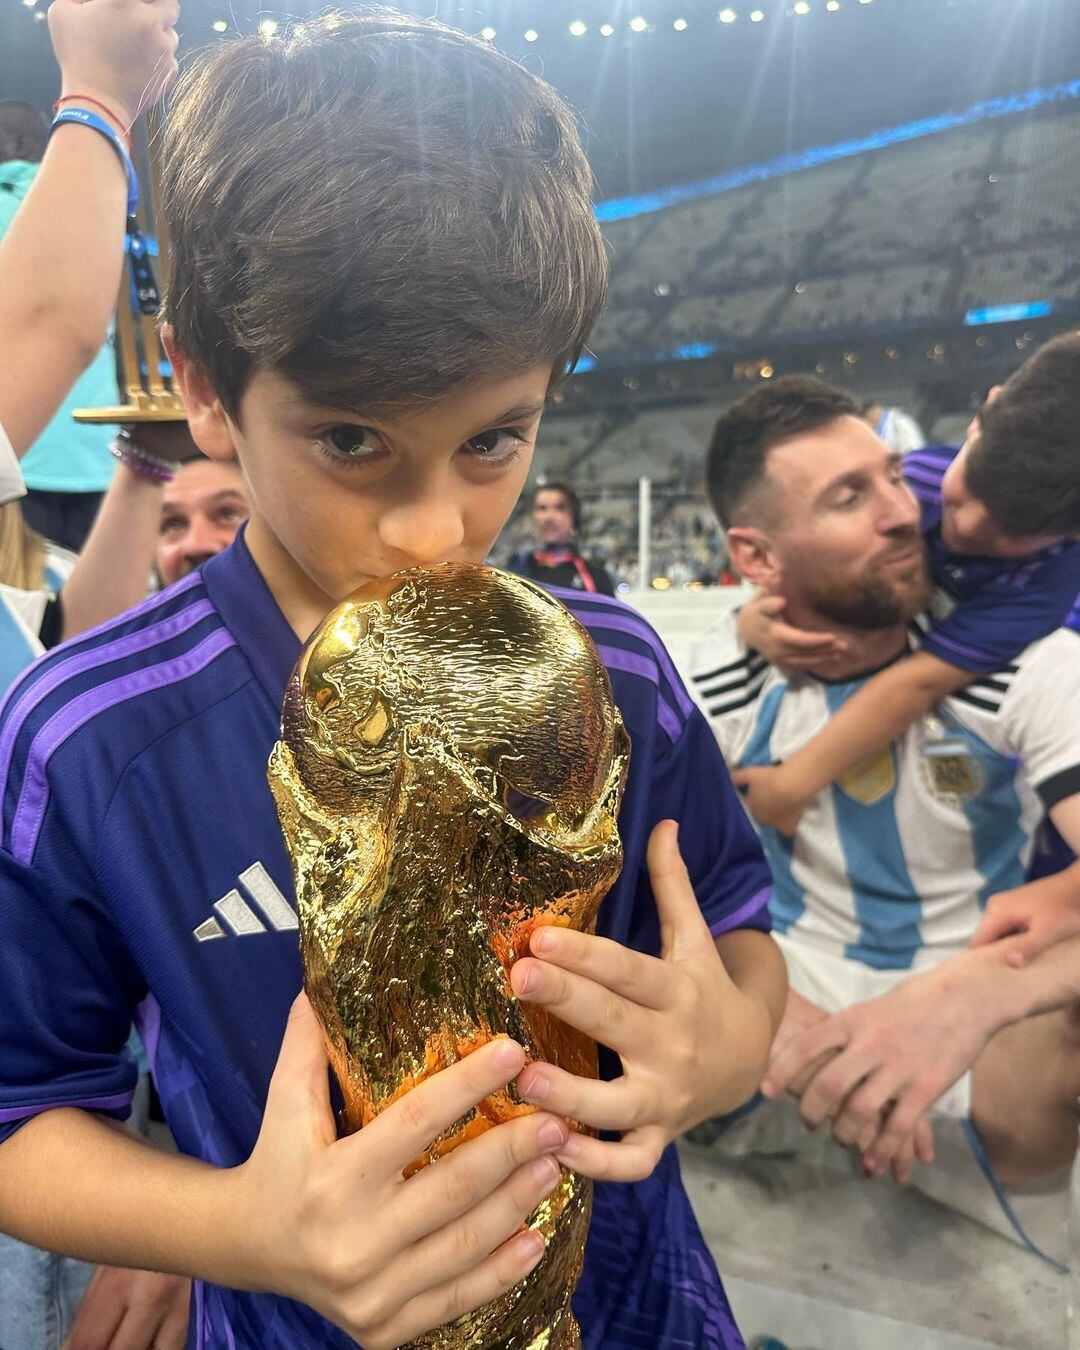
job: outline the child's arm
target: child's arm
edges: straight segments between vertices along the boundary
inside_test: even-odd
[[[500,1295],[524,1278],[543,1253],[543,1238],[520,1226],[559,1179],[552,1153],[567,1141],[567,1124],[541,1112],[506,1122],[458,1148],[451,1156],[403,1181],[402,1172],[442,1131],[520,1071],[525,1055],[518,1045],[501,1038],[419,1086],[355,1135],[337,1140],[322,1033],[304,996],[293,1004],[258,1139],[247,1163],[222,1169],[156,1149],[103,1117],[63,1106],[42,1112],[0,1145],[0,1229],[44,1248],[99,1262],[186,1274],[235,1288],[278,1293],[310,1305],[370,1350],[398,1345]]]
[[[841,778],[847,771],[889,745],[940,700],[971,682],[976,676],[929,654],[919,651],[874,676],[846,702],[819,733],[780,766],[735,770],[731,779],[746,793],[747,804],[757,820],[791,835],[808,801],[820,790]]]

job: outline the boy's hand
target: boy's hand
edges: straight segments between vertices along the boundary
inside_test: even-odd
[[[731,772],[732,782],[742,795],[751,813],[759,823],[776,829],[787,837],[795,834],[807,803],[805,798],[792,787],[785,765],[734,768]]]
[[[1015,968],[1021,967],[1053,945],[1080,934],[1080,887],[1075,866],[1063,872],[996,895],[989,902],[971,941],[973,947],[1000,942],[1002,955],[1007,964]]]
[[[530,1213],[556,1185],[561,1171],[553,1154],[563,1147],[569,1132],[566,1122],[538,1112],[496,1126],[404,1181],[402,1171],[474,1105],[515,1078],[525,1055],[514,1042],[501,1037],[407,1093],[355,1135],[338,1140],[329,1096],[328,1065],[322,1031],[304,994],[294,1004],[269,1092],[260,1135],[249,1160],[237,1169],[227,1219],[232,1249],[249,1253],[238,1275],[246,1288],[274,1291],[310,1305],[370,1350],[397,1346],[499,1296],[520,1281],[539,1261],[545,1246],[539,1233],[519,1231]]]
[[[126,120],[126,129],[146,110],[156,103],[175,76],[178,38],[174,28],[180,12],[178,0],[55,0],[48,12],[51,39],[62,78],[62,95],[84,94],[100,100]]]
[[[519,960],[511,969],[511,985],[519,999],[541,1006],[619,1054],[624,1074],[611,1082],[580,1078],[549,1064],[531,1064],[517,1081],[524,1099],[598,1130],[623,1132],[620,1142],[610,1142],[575,1133],[557,1156],[568,1168],[596,1180],[640,1180],[651,1173],[669,1142],[705,1118],[730,1111],[750,1098],[764,1069],[773,1027],[765,1001],[743,994],[728,975],[700,910],[678,848],[676,822],[664,821],[653,830],[648,847],[648,866],[661,921],[662,955],[659,959],[628,949],[615,942],[564,928],[540,928],[531,936],[532,957]]]
[[[63,1350],[182,1350],[187,1343],[191,1281],[183,1277],[144,1271],[102,1266],[92,1276]]]
[[[737,630],[744,643],[765,658],[770,664],[792,669],[815,668],[846,653],[847,645],[830,633],[820,633],[796,628],[782,619],[786,601],[777,595],[758,594],[739,609],[736,619]]]

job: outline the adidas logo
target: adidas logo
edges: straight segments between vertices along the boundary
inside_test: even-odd
[[[196,927],[193,931],[196,941],[205,942],[234,935],[241,937],[268,931],[268,927],[275,931],[298,930],[298,916],[259,861],[240,874],[239,884],[254,902],[263,917],[261,918],[247,902],[239,889],[232,889],[213,905],[214,914]]]

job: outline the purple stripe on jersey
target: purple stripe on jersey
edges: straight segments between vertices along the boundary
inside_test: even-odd
[[[193,1299],[194,1303],[193,1314],[195,1323],[196,1339],[196,1350],[205,1350],[205,1333],[204,1328],[205,1306],[205,1286],[202,1280],[194,1280],[193,1285]]]
[[[710,932],[714,938],[736,928],[752,916],[767,908],[772,895],[772,887],[766,887],[758,892],[734,912],[723,917],[710,927]]]
[[[605,666],[647,679],[659,689],[659,674],[655,662],[644,656],[616,648],[601,646],[598,651]],[[675,742],[681,733],[682,725],[676,713],[658,692],[657,703],[657,720],[671,741]]]
[[[669,683],[684,719],[690,715],[695,705],[686,691],[666,651],[655,634],[639,620],[601,610],[589,611],[589,626],[601,629],[620,632],[639,638],[647,644],[654,655],[659,666]]]
[[[923,638],[923,646],[932,643],[936,646],[944,648],[953,652],[964,660],[974,661],[984,663],[991,658],[989,654],[967,646],[943,635],[932,629]]]
[[[62,708],[39,730],[32,743],[23,784],[12,827],[11,854],[19,861],[27,865],[31,862],[49,798],[47,769],[50,758],[62,744],[90,719],[129,699],[182,681],[200,672],[226,650],[236,645],[232,635],[219,628],[187,653],[172,660],[132,672],[86,692]]]
[[[136,1006],[134,1017],[136,1027],[146,1052],[152,1074],[156,1075],[156,1060],[161,1024],[161,1011],[160,1006],[152,994],[148,994],[145,999]]]
[[[903,468],[903,476],[905,480],[917,482],[935,488],[941,488],[942,475],[935,474],[930,470],[924,470],[916,466],[909,466],[905,464]]]
[[[87,1110],[114,1110],[130,1104],[134,1096],[134,1089],[107,1097],[83,1099],[71,1099],[51,1102],[34,1106],[9,1108],[0,1109],[0,1123],[7,1123],[32,1117],[54,1109],[72,1107]]]
[[[82,650],[53,666],[35,682],[27,687],[12,708],[0,735],[0,786],[6,783],[17,738],[27,719],[41,703],[66,680],[111,662],[138,654],[160,643],[176,638],[216,611],[212,602],[205,598],[164,620],[113,642]]]

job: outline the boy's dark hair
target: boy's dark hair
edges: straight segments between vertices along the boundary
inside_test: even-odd
[[[39,163],[43,157],[48,138],[48,125],[42,113],[30,102],[19,100],[0,100],[0,162],[19,160],[31,163]]]
[[[537,485],[532,494],[530,507],[535,507],[538,498],[541,493],[556,492],[561,494],[571,514],[572,524],[576,533],[580,530],[581,522],[581,502],[575,490],[568,484],[560,480],[548,480]]]
[[[721,416],[713,432],[706,458],[706,486],[711,503],[723,527],[738,523],[749,510],[758,515],[768,514],[761,491],[766,485],[766,459],[770,449],[797,434],[818,429],[845,415],[860,416],[859,405],[844,390],[811,376],[784,376],[744,396]]]
[[[980,433],[967,456],[965,478],[969,491],[982,501],[994,522],[1005,532],[1018,536],[1045,534],[1080,535],[1080,331],[1049,340],[1008,379],[995,402],[984,405],[979,415]]]
[[[177,345],[208,377],[226,410],[235,416],[246,381],[257,367],[287,375],[314,402],[367,413],[389,411],[441,395],[477,376],[517,373],[540,361],[554,361],[554,383],[574,365],[605,298],[608,260],[591,205],[592,178],[571,111],[553,89],[486,44],[436,23],[377,7],[297,23],[280,39],[247,38],[220,45],[183,77],[173,97],[163,148],[163,204],[171,231],[172,271],[163,317],[173,328]]]

